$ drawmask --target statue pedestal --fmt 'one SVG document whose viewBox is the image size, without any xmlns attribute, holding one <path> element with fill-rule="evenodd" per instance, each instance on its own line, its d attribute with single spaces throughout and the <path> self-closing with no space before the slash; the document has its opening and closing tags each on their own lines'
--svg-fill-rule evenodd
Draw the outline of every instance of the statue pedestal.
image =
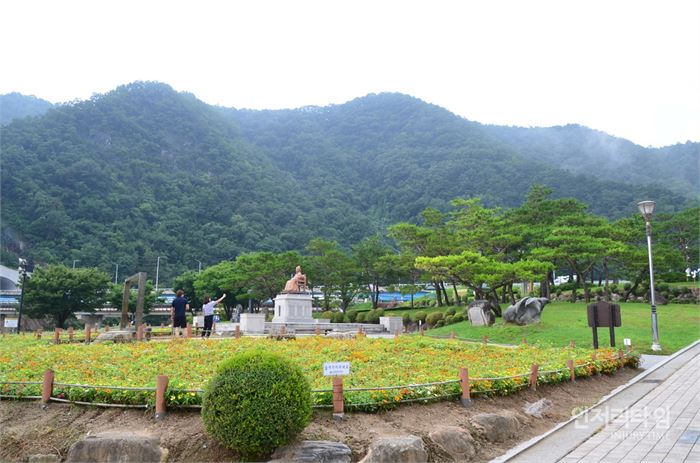
<svg viewBox="0 0 700 463">
<path fill-rule="evenodd" d="M 304 293 L 288 293 L 286 294 L 278 294 L 275 299 L 275 303 L 273 323 L 313 323 L 315 322 L 312 316 L 312 298 L 310 294 Z"/>
</svg>

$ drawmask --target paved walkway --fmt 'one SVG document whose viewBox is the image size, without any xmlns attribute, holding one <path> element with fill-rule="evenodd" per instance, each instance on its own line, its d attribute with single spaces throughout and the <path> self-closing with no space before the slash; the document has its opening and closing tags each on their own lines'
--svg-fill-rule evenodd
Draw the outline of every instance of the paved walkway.
<svg viewBox="0 0 700 463">
<path fill-rule="evenodd" d="M 603 463 L 700 463 L 700 340 L 688 348 L 671 357 L 665 362 L 640 375 L 621 389 L 585 413 L 545 435 L 521 445 L 496 461 L 520 462 Z"/>
</svg>

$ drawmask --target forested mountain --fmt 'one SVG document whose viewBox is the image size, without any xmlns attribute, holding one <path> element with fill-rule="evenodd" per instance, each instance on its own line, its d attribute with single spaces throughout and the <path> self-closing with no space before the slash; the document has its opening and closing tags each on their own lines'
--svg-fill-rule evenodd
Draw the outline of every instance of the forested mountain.
<svg viewBox="0 0 700 463">
<path fill-rule="evenodd" d="M 206 266 L 250 250 L 302 249 L 312 237 L 324 237 L 348 246 L 398 220 L 412 220 L 427 206 L 445 209 L 454 197 L 481 196 L 486 205 L 507 207 L 520 205 L 532 183 L 553 187 L 556 196 L 577 197 L 590 205 L 592 211 L 614 217 L 634 214 L 637 200 L 655 198 L 661 211 L 679 210 L 697 201 L 657 185 L 625 183 L 570 173 L 550 163 L 531 159 L 483 125 L 460 118 L 443 109 L 402 94 L 369 95 L 341 105 L 278 111 L 237 110 L 208 106 L 189 94 L 175 92 L 166 84 L 138 82 L 85 101 L 53 107 L 42 117 L 16 120 L 1 129 L 2 259 L 13 266 L 19 253 L 39 262 L 98 266 L 110 272 L 118 265 L 122 276 L 141 270 L 154 277 L 157 256 L 161 256 L 160 278 L 165 281 L 188 268 L 196 270 L 199 260 Z"/>
<path fill-rule="evenodd" d="M 576 173 L 587 174 L 598 178 L 629 183 L 640 183 L 657 182 L 672 190 L 691 196 L 700 194 L 700 143 L 690 142 L 659 148 L 644 148 L 629 141 L 578 125 L 569 125 L 546 128 L 527 128 L 496 126 L 484 126 L 485 130 L 495 138 L 511 147 L 527 159 L 540 162 Z"/>
<path fill-rule="evenodd" d="M 14 119 L 45 114 L 44 113 L 54 105 L 50 102 L 33 96 L 27 96 L 13 91 L 12 93 L 0 95 L 0 125 L 5 125 Z"/>
</svg>

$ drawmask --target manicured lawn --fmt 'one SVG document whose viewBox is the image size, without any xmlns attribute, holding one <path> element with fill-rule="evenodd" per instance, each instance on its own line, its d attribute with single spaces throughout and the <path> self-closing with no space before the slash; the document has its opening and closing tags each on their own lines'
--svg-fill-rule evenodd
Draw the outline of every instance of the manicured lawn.
<svg viewBox="0 0 700 463">
<path fill-rule="evenodd" d="M 555 302 L 547 305 L 542 315 L 541 323 L 527 326 L 505 325 L 500 317 L 493 327 L 473 327 L 467 322 L 450 325 L 438 329 L 428 330 L 425 334 L 446 335 L 454 331 L 459 338 L 481 339 L 484 335 L 494 342 L 510 344 L 519 344 L 524 337 L 531 344 L 559 346 L 566 346 L 573 339 L 578 347 L 592 347 L 592 331 L 587 324 L 586 303 Z M 671 304 L 657 307 L 660 342 L 663 349 L 662 354 L 670 354 L 700 338 L 700 306 L 688 304 Z M 634 348 L 642 353 L 651 353 L 651 310 L 649 304 L 633 303 L 621 303 L 622 326 L 615 329 L 616 345 L 622 347 L 624 338 L 630 338 Z M 609 328 L 598 328 L 599 347 L 609 347 Z"/>
</svg>

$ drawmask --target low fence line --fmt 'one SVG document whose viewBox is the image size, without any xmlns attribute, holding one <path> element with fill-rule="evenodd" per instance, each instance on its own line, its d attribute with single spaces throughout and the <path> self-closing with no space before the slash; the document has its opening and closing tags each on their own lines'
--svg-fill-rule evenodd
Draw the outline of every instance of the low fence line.
<svg viewBox="0 0 700 463">
<path fill-rule="evenodd" d="M 568 372 L 572 381 L 576 379 L 576 368 L 586 368 L 595 364 L 598 360 L 594 352 L 591 361 L 575 365 L 573 359 L 568 359 L 566 367 L 560 369 L 540 371 L 538 365 L 533 362 L 529 373 L 500 377 L 470 378 L 466 368 L 459 369 L 459 379 L 416 384 L 343 389 L 342 377 L 333 377 L 333 389 L 315 389 L 310 392 L 317 394 L 332 394 L 332 404 L 315 404 L 313 408 L 333 408 L 335 414 L 343 414 L 345 408 L 380 407 L 388 403 L 394 404 L 432 401 L 460 396 L 462 403 L 467 404 L 472 394 L 476 396 L 492 393 L 507 392 L 527 387 L 535 390 L 537 385 L 546 383 L 546 376 Z M 101 386 L 54 382 L 54 371 L 46 370 L 43 381 L 0 381 L 0 386 L 26 386 L 42 385 L 42 395 L 1 394 L 0 398 L 23 399 L 41 399 L 43 407 L 50 402 L 57 402 L 120 408 L 152 408 L 152 404 L 99 403 L 68 399 L 54 396 L 54 388 L 72 388 L 140 391 L 155 393 L 156 418 L 165 414 L 166 401 L 170 394 L 188 393 L 193 394 L 204 394 L 204 389 L 168 389 L 168 377 L 160 375 L 156 379 L 157 387 Z M 375 402 L 345 403 L 345 394 L 372 391 L 385 391 L 401 389 L 417 389 L 423 387 L 446 386 L 446 385 L 460 384 L 461 393 L 456 391 L 434 396 L 394 399 L 384 399 Z M 512 380 L 529 377 L 528 381 L 510 386 L 505 390 L 493 389 L 471 390 L 471 386 L 486 381 L 503 381 Z M 631 352 L 624 352 L 620 350 L 615 358 L 606 358 L 601 360 L 612 360 L 619 364 L 617 368 L 624 366 L 625 359 L 632 356 Z M 201 409 L 201 404 L 169 404 L 168 408 Z"/>
</svg>

